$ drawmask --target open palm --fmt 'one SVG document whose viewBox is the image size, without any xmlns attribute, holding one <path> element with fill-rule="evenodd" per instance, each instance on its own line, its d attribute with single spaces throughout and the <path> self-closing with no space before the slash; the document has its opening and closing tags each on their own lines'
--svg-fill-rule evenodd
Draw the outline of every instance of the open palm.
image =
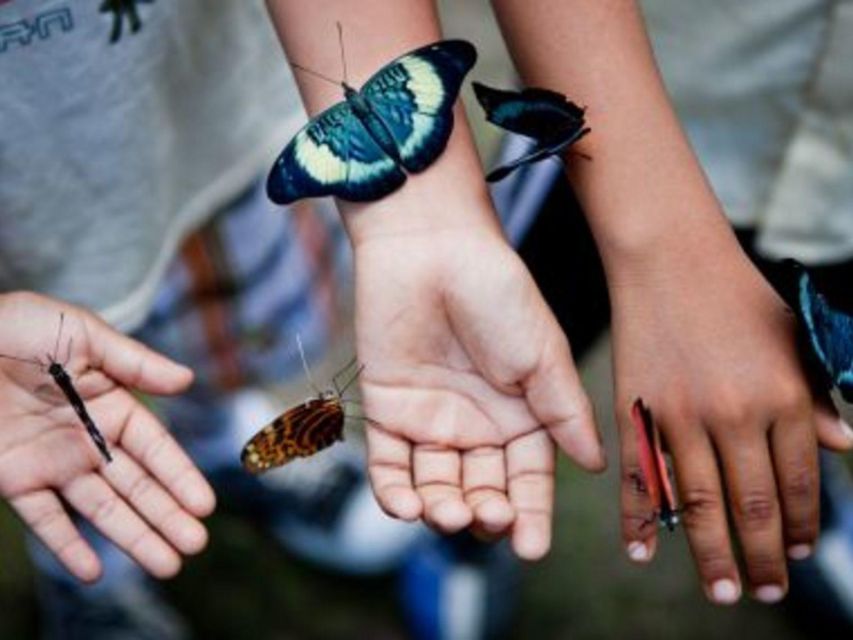
<svg viewBox="0 0 853 640">
<path fill-rule="evenodd" d="M 523 264 L 498 233 L 456 231 L 371 240 L 355 247 L 357 352 L 365 367 L 361 381 L 367 425 L 370 475 L 378 501 L 389 514 L 406 519 L 422 518 L 441 531 L 452 532 L 470 526 L 482 536 L 495 537 L 510 533 L 516 554 L 529 559 L 540 558 L 549 549 L 554 485 L 554 441 L 585 469 L 600 470 L 604 463 L 589 403 L 573 366 L 568 343 Z"/>
<path fill-rule="evenodd" d="M 63 502 L 91 522 L 153 575 L 166 578 L 180 570 L 180 555 L 198 552 L 206 545 L 207 533 L 198 519 L 212 512 L 215 498 L 204 478 L 152 413 L 133 395 L 132 390 L 155 394 L 174 394 L 188 387 L 192 373 L 117 332 L 85 310 L 33 294 L 19 293 L 0 296 L 0 354 L 45 362 L 50 355 L 63 363 L 92 418 L 107 441 L 114 462 L 105 463 L 69 402 L 42 367 L 5 358 L 0 360 L 0 493 L 8 501 L 21 518 L 72 573 L 84 581 L 96 580 L 101 570 L 99 560 L 71 520 Z M 65 317 L 58 349 L 56 345 L 61 315 Z"/>
</svg>

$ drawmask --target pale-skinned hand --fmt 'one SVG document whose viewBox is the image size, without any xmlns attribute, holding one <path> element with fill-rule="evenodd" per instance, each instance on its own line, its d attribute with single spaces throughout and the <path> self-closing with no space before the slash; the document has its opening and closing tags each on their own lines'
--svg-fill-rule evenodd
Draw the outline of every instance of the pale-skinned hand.
<svg viewBox="0 0 853 640">
<path fill-rule="evenodd" d="M 68 508 L 85 518 L 156 578 L 170 577 L 180 570 L 182 555 L 198 553 L 206 544 L 208 534 L 199 519 L 214 510 L 215 496 L 204 478 L 155 416 L 134 396 L 134 391 L 158 395 L 176 394 L 191 384 L 192 372 L 117 332 L 87 310 L 31 293 L 15 293 L 0 295 L 0 354 L 46 362 L 49 355 L 64 365 L 92 417 L 108 443 L 114 462 L 104 461 L 66 398 L 43 367 L 0 358 L 0 494 L 73 575 L 86 582 L 97 580 L 101 572 L 100 562 L 69 516 Z M 56 348 L 60 317 L 64 314 L 62 337 Z"/>
<path fill-rule="evenodd" d="M 566 339 L 525 267 L 495 228 L 472 225 L 470 229 L 460 226 L 445 229 L 378 235 L 355 244 L 357 348 L 364 370 L 361 377 L 369 454 L 369 472 L 378 501 L 389 514 L 409 520 L 421 518 L 441 532 L 454 532 L 469 527 L 484 539 L 510 535 L 514 551 L 524 559 L 539 559 L 549 550 L 554 490 L 554 442 L 585 469 L 600 470 L 605 464 L 588 399 L 580 384 Z"/>
</svg>

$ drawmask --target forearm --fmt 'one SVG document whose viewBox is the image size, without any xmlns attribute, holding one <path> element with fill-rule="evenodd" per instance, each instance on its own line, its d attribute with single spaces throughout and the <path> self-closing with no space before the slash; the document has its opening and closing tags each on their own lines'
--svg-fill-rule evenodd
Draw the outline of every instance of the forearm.
<svg viewBox="0 0 853 640">
<path fill-rule="evenodd" d="M 432 0 L 411 0 L 404 2 L 384 0 L 322 0 L 309 3 L 299 0 L 267 0 L 270 14 L 289 60 L 308 66 L 332 78 L 343 77 L 335 21 L 342 23 L 349 83 L 357 89 L 378 69 L 403 53 L 441 38 L 437 14 Z M 455 113 L 456 124 L 445 152 L 423 173 L 410 175 L 402 188 L 380 200 L 364 204 L 339 202 L 347 228 L 354 243 L 381 236 L 438 231 L 473 226 L 496 231 L 497 225 L 481 175 L 482 171 L 462 109 L 458 104 Z M 344 98 L 341 88 L 297 71 L 296 78 L 307 109 L 312 116 Z"/>
<path fill-rule="evenodd" d="M 494 0 L 494 7 L 524 83 L 556 89 L 585 105 L 592 132 L 578 146 L 592 161 L 570 156 L 568 173 L 585 210 L 611 279 L 632 270 L 638 262 L 656 254 L 674 238 L 683 252 L 700 242 L 719 242 L 720 246 L 733 247 L 732 236 L 716 199 L 681 128 L 658 73 L 638 7 L 633 0 L 540 0 L 533 12 L 526 0 Z"/>
</svg>

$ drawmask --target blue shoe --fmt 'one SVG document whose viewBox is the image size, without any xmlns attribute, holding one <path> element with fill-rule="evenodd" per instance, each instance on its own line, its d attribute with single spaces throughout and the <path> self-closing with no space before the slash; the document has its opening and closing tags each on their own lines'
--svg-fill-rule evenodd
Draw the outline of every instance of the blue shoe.
<svg viewBox="0 0 853 640">
<path fill-rule="evenodd" d="M 520 565 L 506 541 L 496 544 L 487 544 L 478 541 L 468 533 L 445 537 L 435 536 L 432 541 L 411 554 L 401 573 L 401 598 L 410 634 L 418 640 L 494 640 L 509 636 L 518 601 L 520 588 Z"/>
</svg>

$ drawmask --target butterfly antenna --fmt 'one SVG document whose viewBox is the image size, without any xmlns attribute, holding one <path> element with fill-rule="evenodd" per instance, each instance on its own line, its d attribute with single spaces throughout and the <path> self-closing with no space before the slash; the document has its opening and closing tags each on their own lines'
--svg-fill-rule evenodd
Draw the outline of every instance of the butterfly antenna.
<svg viewBox="0 0 853 640">
<path fill-rule="evenodd" d="M 59 329 L 57 334 L 55 346 L 54 353 L 52 360 L 55 361 L 58 355 L 58 351 L 59 345 L 64 323 L 64 311 L 60 315 L 60 320 Z"/>
<path fill-rule="evenodd" d="M 37 360 L 18 357 L 4 354 L 0 354 L 0 358 L 21 362 L 34 365 L 44 369 L 43 363 Z"/>
<path fill-rule="evenodd" d="M 67 366 L 70 360 L 73 342 L 73 336 L 69 341 L 67 349 L 66 357 L 63 363 L 62 362 L 63 367 Z"/>
<path fill-rule="evenodd" d="M 342 24 L 338 21 L 336 23 L 339 39 L 339 45 L 341 56 L 343 75 L 344 83 L 348 83 L 348 77 L 346 60 L 344 42 L 342 32 Z"/>
<path fill-rule="evenodd" d="M 336 86 L 340 87 L 341 83 L 323 74 L 301 65 L 291 61 L 291 67 L 297 70 L 301 71 L 317 78 L 333 84 Z"/>
<path fill-rule="evenodd" d="M 317 395 L 321 395 L 321 391 L 315 382 L 308 366 L 300 335 L 296 334 L 296 340 L 304 371 L 310 384 L 317 394 Z"/>
<path fill-rule="evenodd" d="M 365 368 L 365 364 L 361 364 L 352 376 L 340 390 L 337 394 L 341 397 L 345 392 L 358 378 Z"/>
</svg>

